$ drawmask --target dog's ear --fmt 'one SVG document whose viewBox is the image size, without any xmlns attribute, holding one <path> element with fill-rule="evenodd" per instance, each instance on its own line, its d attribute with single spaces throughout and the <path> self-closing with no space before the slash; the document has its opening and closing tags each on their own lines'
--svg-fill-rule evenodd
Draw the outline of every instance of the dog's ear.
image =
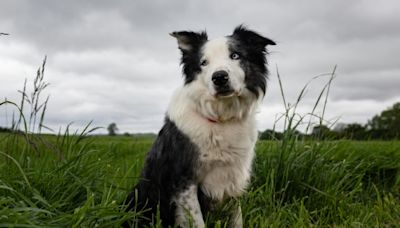
<svg viewBox="0 0 400 228">
<path fill-rule="evenodd" d="M 264 37 L 257 33 L 253 31 L 249 30 L 244 26 L 242 25 L 238 25 L 240 26 L 236 27 L 232 35 L 232 37 L 239 40 L 248 46 L 251 46 L 264 50 L 267 45 L 276 45 L 276 43 L 272 40 L 268 38 Z"/>
<path fill-rule="evenodd" d="M 187 52 L 198 48 L 207 41 L 208 38 L 206 32 L 202 32 L 198 33 L 189 31 L 180 31 L 178 32 L 174 32 L 170 33 L 170 35 L 176 38 L 178 42 L 178 46 L 181 51 L 183 52 Z"/>
</svg>

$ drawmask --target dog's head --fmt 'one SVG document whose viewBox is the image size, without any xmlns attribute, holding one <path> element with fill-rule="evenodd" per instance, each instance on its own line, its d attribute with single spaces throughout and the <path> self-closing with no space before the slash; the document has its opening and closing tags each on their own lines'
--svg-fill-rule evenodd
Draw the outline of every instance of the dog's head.
<svg viewBox="0 0 400 228">
<path fill-rule="evenodd" d="M 251 93 L 257 97 L 265 95 L 266 85 L 266 79 L 268 72 L 266 66 L 266 45 L 275 45 L 275 42 L 253 31 L 249 30 L 243 26 L 238 26 L 234 31 L 232 35 L 211 40 L 208 40 L 207 34 L 203 32 L 198 33 L 189 31 L 172 32 L 171 35 L 177 39 L 179 48 L 182 53 L 182 59 L 183 71 L 185 78 L 185 84 L 195 83 L 207 90 L 209 95 L 217 99 L 221 99 L 244 96 Z"/>
</svg>

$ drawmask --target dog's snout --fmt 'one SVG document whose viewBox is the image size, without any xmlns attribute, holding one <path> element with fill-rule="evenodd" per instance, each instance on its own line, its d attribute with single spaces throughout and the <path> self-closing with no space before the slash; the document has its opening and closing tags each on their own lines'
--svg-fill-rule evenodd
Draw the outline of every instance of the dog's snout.
<svg viewBox="0 0 400 228">
<path fill-rule="evenodd" d="M 228 83 L 229 77 L 228 72 L 221 70 L 222 71 L 217 71 L 213 73 L 212 78 L 212 82 L 217 86 L 224 86 Z"/>
</svg>

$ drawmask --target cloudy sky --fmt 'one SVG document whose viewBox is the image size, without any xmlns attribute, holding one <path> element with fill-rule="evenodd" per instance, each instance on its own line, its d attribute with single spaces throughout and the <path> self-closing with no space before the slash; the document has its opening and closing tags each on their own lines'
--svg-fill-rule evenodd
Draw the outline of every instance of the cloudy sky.
<svg viewBox="0 0 400 228">
<path fill-rule="evenodd" d="M 269 65 L 271 72 L 268 84 L 268 91 L 258 116 L 260 130 L 272 128 L 277 117 L 284 110 L 276 72 L 279 68 L 287 100 L 293 103 L 303 86 L 314 76 L 330 72 L 337 65 L 336 77 L 333 82 L 326 112 L 326 119 L 331 121 L 364 123 L 374 115 L 400 100 L 400 3 L 396 1 L 348 1 L 344 0 L 328 1 L 277 1 L 214 1 L 210 0 L 196 1 L 66 1 L 38 0 L 34 1 L 2 0 L 0 4 L 0 31 L 10 36 L 0 36 L 0 100 L 8 99 L 18 101 L 19 97 L 17 90 L 22 88 L 25 77 L 31 85 L 37 69 L 46 54 L 48 59 L 44 78 L 50 83 L 46 93 L 51 95 L 45 124 L 56 130 L 72 122 L 74 127 L 80 128 L 93 119 L 95 126 L 106 126 L 112 122 L 116 122 L 121 132 L 157 132 L 162 124 L 164 114 L 172 92 L 183 83 L 179 63 L 180 54 L 175 41 L 168 33 L 177 30 L 206 30 L 211 38 L 231 34 L 235 26 L 242 23 L 275 41 L 277 45 L 269 48 Z M 329 78 L 323 77 L 312 81 L 298 109 L 300 113 L 310 112 L 323 86 Z M 0 127 L 9 125 L 12 108 L 1 106 L 0 111 Z"/>
</svg>

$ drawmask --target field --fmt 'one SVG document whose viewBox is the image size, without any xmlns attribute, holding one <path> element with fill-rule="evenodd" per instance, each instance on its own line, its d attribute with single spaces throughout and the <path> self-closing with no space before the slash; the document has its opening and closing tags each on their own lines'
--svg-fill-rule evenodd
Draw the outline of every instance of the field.
<svg viewBox="0 0 400 228">
<path fill-rule="evenodd" d="M 289 134 L 281 141 L 260 141 L 257 145 L 257 156 L 254 165 L 252 181 L 247 193 L 239 200 L 243 211 L 245 227 L 356 227 L 367 226 L 394 227 L 400 225 L 400 142 L 394 141 L 380 142 L 332 141 L 300 140 Z M 140 212 L 124 212 L 124 206 L 120 204 L 138 178 L 144 159 L 145 154 L 151 145 L 153 139 L 149 138 L 89 136 L 87 131 L 80 134 L 71 135 L 67 132 L 58 136 L 23 134 L 0 134 L 0 227 L 119 227 L 123 221 L 140 217 Z M 238 202 L 231 201 L 206 220 L 209 227 L 225 227 L 227 223 L 225 213 L 228 206 Z M 155 221 L 155 226 L 159 226 L 159 221 Z"/>
<path fill-rule="evenodd" d="M 242 208 L 245 227 L 362 227 L 366 226 L 387 227 L 396 227 L 400 225 L 400 141 L 368 141 L 322 140 L 315 136 L 303 137 L 296 133 L 298 125 L 306 123 L 307 116 L 299 116 L 296 112 L 296 108 L 304 96 L 308 83 L 301 91 L 293 106 L 286 102 L 280 78 L 278 74 L 285 111 L 280 118 L 285 122 L 284 131 L 279 140 L 259 141 L 256 148 L 256 157 L 253 167 L 253 174 L 247 194 L 236 200 L 232 199 L 205 219 L 208 227 L 227 227 L 228 208 L 239 203 Z M 125 220 L 134 221 L 142 215 L 141 211 L 125 212 L 124 199 L 138 180 L 145 156 L 155 138 L 119 136 L 94 136 L 96 128 L 89 128 L 90 124 L 80 132 L 71 133 L 68 125 L 65 131 L 54 135 L 32 134 L 28 132 L 41 132 L 48 100 L 40 104 L 39 94 L 47 85 L 43 80 L 44 61 L 35 80 L 32 94 L 26 90 L 26 82 L 22 92 L 22 101 L 18 104 L 8 101 L 0 102 L 0 106 L 9 105 L 15 108 L 20 115 L 12 121 L 12 129 L 22 129 L 9 133 L 0 133 L 0 227 L 120 227 Z M 320 126 L 323 122 L 331 82 L 334 76 L 335 68 L 328 82 L 322 89 L 309 116 L 317 118 Z M 159 217 L 155 217 L 153 227 L 160 227 Z M 316 110 L 322 104 L 322 115 L 318 116 Z M 310 118 L 309 126 L 314 123 Z M 27 109 L 32 111 L 26 114 Z"/>
</svg>

